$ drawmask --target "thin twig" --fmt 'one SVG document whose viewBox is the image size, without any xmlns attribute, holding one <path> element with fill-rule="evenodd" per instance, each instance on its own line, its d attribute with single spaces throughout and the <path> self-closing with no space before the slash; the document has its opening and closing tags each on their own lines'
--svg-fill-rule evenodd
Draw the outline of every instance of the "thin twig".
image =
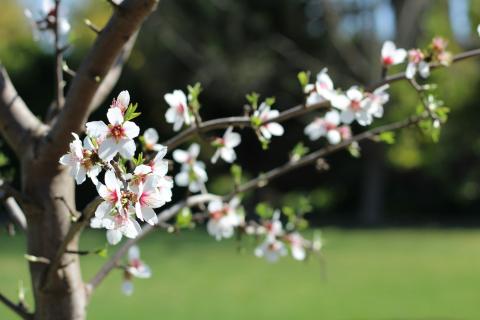
<svg viewBox="0 0 480 320">
<path fill-rule="evenodd" d="M 87 27 L 97 34 L 99 34 L 101 31 L 99 27 L 98 27 L 94 24 L 88 19 L 85 19 L 84 22 Z"/>
<path fill-rule="evenodd" d="M 24 304 L 20 302 L 19 304 L 15 303 L 11 300 L 1 293 L 0 294 L 0 301 L 5 304 L 8 308 L 14 312 L 19 316 L 24 319 L 33 319 L 33 315 L 29 312 Z"/>
</svg>

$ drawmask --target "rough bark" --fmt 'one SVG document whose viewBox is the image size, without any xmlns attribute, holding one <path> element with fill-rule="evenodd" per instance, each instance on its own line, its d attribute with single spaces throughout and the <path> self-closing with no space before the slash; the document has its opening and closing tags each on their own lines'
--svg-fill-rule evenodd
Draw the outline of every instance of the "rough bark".
<svg viewBox="0 0 480 320">
<path fill-rule="evenodd" d="M 22 162 L 22 176 L 23 192 L 33 200 L 38 207 L 25 207 L 28 223 L 28 236 L 27 250 L 28 254 L 37 257 L 42 257 L 53 260 L 69 229 L 71 221 L 69 208 L 75 208 L 74 195 L 74 182 L 67 171 L 55 164 L 46 161 L 34 160 L 29 154 Z M 34 262 L 29 263 L 32 285 L 36 308 L 34 318 L 39 319 L 86 319 L 86 298 L 84 284 L 82 280 L 79 259 L 77 255 L 63 255 L 61 262 L 61 267 L 48 280 L 47 276 L 49 264 Z M 78 250 L 78 236 L 69 243 L 68 250 Z"/>
</svg>

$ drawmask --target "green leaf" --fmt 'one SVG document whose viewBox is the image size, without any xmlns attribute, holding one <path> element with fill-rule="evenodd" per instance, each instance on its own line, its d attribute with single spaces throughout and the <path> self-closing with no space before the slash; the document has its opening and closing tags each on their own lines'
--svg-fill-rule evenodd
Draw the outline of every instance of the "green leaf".
<svg viewBox="0 0 480 320">
<path fill-rule="evenodd" d="M 234 180 L 235 185 L 240 185 L 242 180 L 242 167 L 236 164 L 233 164 L 230 169 L 230 171 Z"/>
<path fill-rule="evenodd" d="M 134 104 L 130 104 L 126 111 L 125 112 L 124 117 L 124 121 L 130 121 L 137 117 L 141 115 L 141 113 L 139 112 L 135 112 L 138 106 L 138 103 Z"/>
<path fill-rule="evenodd" d="M 176 226 L 179 228 L 191 228 L 193 224 L 192 223 L 192 214 L 190 209 L 188 208 L 183 208 L 180 212 L 176 217 Z"/>
<path fill-rule="evenodd" d="M 264 202 L 261 202 L 257 204 L 255 208 L 256 213 L 262 218 L 265 219 L 270 219 L 272 216 L 273 218 L 273 212 L 274 212 L 273 208 L 268 205 L 268 204 Z"/>
<path fill-rule="evenodd" d="M 309 152 L 309 148 L 304 145 L 303 142 L 298 142 L 300 143 L 297 143 L 290 153 L 290 159 L 293 161 L 297 161 Z"/>
<path fill-rule="evenodd" d="M 254 92 L 251 93 L 246 95 L 246 98 L 250 105 L 253 109 L 254 110 L 256 110 L 258 107 L 258 101 L 260 96 L 258 93 Z"/>
<path fill-rule="evenodd" d="M 384 142 L 388 144 L 394 144 L 395 142 L 395 132 L 391 131 L 387 131 L 380 133 L 378 136 L 379 141 Z"/>
<path fill-rule="evenodd" d="M 276 98 L 274 97 L 270 97 L 265 99 L 265 103 L 269 106 L 272 106 L 275 102 Z"/>
<path fill-rule="evenodd" d="M 297 74 L 297 77 L 302 88 L 302 89 L 305 88 L 306 84 L 307 86 L 310 80 L 310 72 L 308 71 L 302 71 Z"/>
<path fill-rule="evenodd" d="M 199 112 L 201 105 L 199 101 L 199 96 L 200 94 L 203 90 L 201 84 L 198 82 L 191 86 L 187 86 L 188 92 L 188 96 L 189 104 L 193 111 L 195 113 Z"/>
</svg>

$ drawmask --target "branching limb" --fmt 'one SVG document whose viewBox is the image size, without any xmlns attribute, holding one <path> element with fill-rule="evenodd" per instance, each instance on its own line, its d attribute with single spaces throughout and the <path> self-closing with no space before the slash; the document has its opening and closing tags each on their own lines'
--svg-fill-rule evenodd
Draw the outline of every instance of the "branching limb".
<svg viewBox="0 0 480 320">
<path fill-rule="evenodd" d="M 269 181 L 294 170 L 313 163 L 319 159 L 335 152 L 346 148 L 352 143 L 370 139 L 382 132 L 396 130 L 416 124 L 427 117 L 427 115 L 422 115 L 409 118 L 405 120 L 386 125 L 369 130 L 355 136 L 336 145 L 331 145 L 310 154 L 294 162 L 291 161 L 237 187 L 235 191 L 230 194 L 223 197 L 223 200 L 228 200 L 240 193 L 265 186 Z M 150 225 L 145 225 L 139 235 L 134 239 L 130 239 L 116 252 L 87 285 L 87 289 L 90 294 L 117 265 L 122 258 L 128 251 L 129 248 L 154 230 L 156 228 Z M 184 208 L 207 202 L 219 197 L 209 194 L 203 195 L 190 196 L 187 200 L 178 203 L 163 211 L 157 215 L 159 223 L 165 222 L 174 216 Z"/>
<path fill-rule="evenodd" d="M 46 128 L 42 122 L 31 112 L 25 103 L 18 94 L 13 85 L 3 65 L 0 62 L 0 132 L 11 148 L 15 151 L 17 155 L 21 155 L 33 141 L 33 137 L 37 135 Z"/>
<path fill-rule="evenodd" d="M 170 150 L 172 150 L 181 144 L 187 141 L 198 132 L 203 133 L 217 129 L 228 128 L 229 126 L 242 127 L 248 127 L 252 125 L 249 117 L 245 116 L 240 116 L 236 117 L 229 117 L 216 119 L 202 122 L 199 126 L 193 126 L 179 133 L 163 143 Z M 295 118 L 313 111 L 321 109 L 326 109 L 330 108 L 330 104 L 327 102 L 321 102 L 307 107 L 300 105 L 290 108 L 280 113 L 278 117 L 272 118 L 262 124 L 270 122 L 283 122 L 290 119 Z M 390 76 L 388 76 L 381 81 L 369 86 L 366 90 L 371 92 L 384 85 L 406 79 L 405 73 L 401 72 Z M 475 49 L 458 54 L 453 57 L 452 63 L 458 62 L 473 57 L 480 56 L 480 49 Z M 439 64 L 432 64 L 430 68 L 434 69 L 445 66 Z"/>
<path fill-rule="evenodd" d="M 90 113 L 93 100 L 102 82 L 107 76 L 109 71 L 129 41 L 137 32 L 148 15 L 155 9 L 158 0 L 124 0 L 119 6 L 119 10 L 115 10 L 107 25 L 98 36 L 92 48 L 83 61 L 75 76 L 67 93 L 64 107 L 56 118 L 41 150 L 42 154 L 47 154 L 51 157 L 56 159 L 67 150 L 70 138 L 70 132 L 81 132 Z"/>
<path fill-rule="evenodd" d="M 4 295 L 0 292 L 0 301 L 19 316 L 24 319 L 33 319 L 33 314 L 30 313 L 22 302 L 16 303 L 9 299 Z"/>
</svg>

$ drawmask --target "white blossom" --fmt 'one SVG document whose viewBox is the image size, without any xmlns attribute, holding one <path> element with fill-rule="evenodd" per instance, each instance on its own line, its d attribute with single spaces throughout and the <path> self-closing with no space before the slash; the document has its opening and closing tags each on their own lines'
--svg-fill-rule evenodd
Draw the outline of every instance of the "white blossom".
<svg viewBox="0 0 480 320">
<path fill-rule="evenodd" d="M 331 110 L 325 114 L 325 117 L 321 118 L 316 118 L 315 120 L 305 127 L 304 133 L 312 140 L 316 140 L 322 137 L 326 137 L 330 144 L 336 144 L 340 143 L 342 139 L 348 139 L 351 134 L 349 127 L 344 126 L 340 126 L 340 113 L 336 110 Z"/>
<path fill-rule="evenodd" d="M 382 62 L 382 63 L 385 67 L 389 67 L 389 66 L 398 64 L 403 63 L 406 58 L 407 54 L 406 50 L 404 49 L 399 48 L 397 49 L 395 44 L 391 41 L 387 41 L 383 44 L 381 52 Z"/>
<path fill-rule="evenodd" d="M 351 124 L 355 119 L 360 125 L 365 126 L 371 124 L 373 120 L 373 116 L 364 99 L 364 94 L 358 87 L 354 86 L 349 89 L 345 94 L 340 94 L 332 100 L 332 106 L 336 107 L 337 109 L 341 110 L 340 119 L 341 122 L 347 124 Z"/>
<path fill-rule="evenodd" d="M 213 144 L 218 147 L 216 151 L 212 157 L 211 162 L 215 164 L 220 156 L 224 161 L 230 163 L 234 162 L 236 158 L 236 154 L 234 148 L 238 146 L 241 142 L 241 137 L 239 133 L 233 132 L 233 127 L 229 127 L 224 134 L 222 138 L 216 138 Z"/>
<path fill-rule="evenodd" d="M 420 49 L 413 49 L 408 52 L 409 62 L 406 70 L 405 75 L 407 79 L 413 79 L 417 71 L 421 77 L 426 78 L 430 75 L 430 66 L 428 62 L 424 61 L 424 56 Z"/>
<path fill-rule="evenodd" d="M 85 137 L 83 145 L 77 134 L 73 133 L 74 139 L 69 146 L 69 152 L 60 158 L 59 163 L 63 165 L 71 167 L 70 172 L 71 176 L 75 178 L 77 184 L 81 184 L 85 181 L 87 175 L 96 184 L 97 180 L 97 176 L 101 171 L 101 166 L 96 156 L 96 150 L 89 137 Z"/>
<path fill-rule="evenodd" d="M 257 247 L 254 252 L 257 257 L 261 258 L 265 258 L 267 261 L 272 263 L 278 261 L 279 257 L 286 256 L 288 252 L 286 247 L 284 243 L 272 236 L 267 236 L 262 244 Z"/>
<path fill-rule="evenodd" d="M 109 126 L 102 121 L 98 121 L 88 122 L 86 125 L 88 135 L 96 138 L 100 145 L 99 148 L 99 157 L 107 162 L 111 160 L 119 153 L 123 158 L 130 159 L 134 156 L 136 148 L 135 143 L 133 139 L 139 135 L 139 127 L 134 122 L 128 121 L 124 121 L 124 118 L 121 109 L 116 107 L 111 107 L 106 114 L 109 121 Z"/>
<path fill-rule="evenodd" d="M 143 135 L 145 146 L 146 149 L 150 151 L 157 151 L 157 152 L 165 148 L 163 145 L 157 143 L 159 140 L 158 132 L 153 128 L 150 128 L 145 131 Z"/>
<path fill-rule="evenodd" d="M 333 83 L 331 79 L 328 74 L 328 69 L 324 67 L 317 75 L 315 84 L 309 84 L 305 86 L 304 91 L 308 94 L 306 102 L 306 106 L 320 103 L 326 101 L 330 101 L 334 95 L 335 92 Z"/>
<path fill-rule="evenodd" d="M 173 156 L 174 160 L 182 165 L 181 170 L 175 177 L 175 181 L 178 186 L 188 186 L 191 193 L 199 192 L 202 188 L 204 184 L 208 179 L 207 174 L 205 170 L 205 165 L 202 161 L 198 161 L 197 158 L 200 152 L 200 146 L 194 142 L 187 151 L 178 149 L 173 152 Z"/>
<path fill-rule="evenodd" d="M 130 95 L 128 91 L 126 90 L 120 92 L 116 99 L 113 99 L 111 106 L 111 107 L 115 107 L 120 109 L 122 111 L 122 115 L 126 111 L 130 103 Z"/>
<path fill-rule="evenodd" d="M 270 140 L 272 136 L 282 136 L 284 133 L 284 128 L 279 123 L 273 122 L 269 122 L 261 125 L 259 129 L 261 134 L 266 140 Z M 254 113 L 254 117 L 260 119 L 261 123 L 264 123 L 279 116 L 279 110 L 271 110 L 271 108 L 266 102 L 262 102 L 260 106 Z"/>
<path fill-rule="evenodd" d="M 366 93 L 365 107 L 374 117 L 379 118 L 383 117 L 384 111 L 383 105 L 389 101 L 389 95 L 387 91 L 390 85 L 386 84 L 376 89 L 371 93 Z"/>
<path fill-rule="evenodd" d="M 239 198 L 234 197 L 229 203 L 225 203 L 221 200 L 217 200 L 211 201 L 208 205 L 208 210 L 210 218 L 207 224 L 207 230 L 210 235 L 214 236 L 217 240 L 221 240 L 223 238 L 229 238 L 233 236 L 235 228 L 244 223 L 244 219 L 243 215 L 239 214 L 238 209 L 240 202 Z"/>
<path fill-rule="evenodd" d="M 170 106 L 165 115 L 167 123 L 171 123 L 174 125 L 173 128 L 174 131 L 179 131 L 184 123 L 188 126 L 193 122 L 193 118 L 188 108 L 187 98 L 183 91 L 179 90 L 175 90 L 171 93 L 165 94 L 164 98 L 167 103 Z"/>
<path fill-rule="evenodd" d="M 288 234 L 287 239 L 290 245 L 291 254 L 295 260 L 301 260 L 299 261 L 305 260 L 306 257 L 305 240 L 298 232 L 293 232 L 293 233 Z"/>
<path fill-rule="evenodd" d="M 33 36 L 35 41 L 40 41 L 50 47 L 54 45 L 56 24 L 58 23 L 58 31 L 60 39 L 60 45 L 64 46 L 71 28 L 70 24 L 66 18 L 65 9 L 64 11 L 62 5 L 58 13 L 55 7 L 55 3 L 51 0 L 42 0 L 34 3 L 38 6 L 33 8 L 24 10 L 24 14 L 29 21 L 32 28 Z"/>
</svg>

